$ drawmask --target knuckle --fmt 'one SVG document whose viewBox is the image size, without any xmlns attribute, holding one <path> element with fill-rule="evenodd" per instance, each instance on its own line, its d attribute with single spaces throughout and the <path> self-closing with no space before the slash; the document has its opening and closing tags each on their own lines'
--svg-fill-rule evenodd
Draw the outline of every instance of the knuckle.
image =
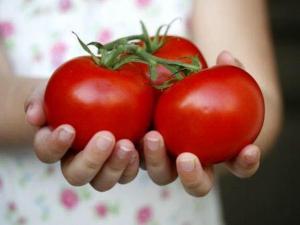
<svg viewBox="0 0 300 225">
<path fill-rule="evenodd" d="M 63 159 L 61 162 L 61 170 L 64 177 L 67 181 L 70 184 L 74 186 L 81 186 L 89 182 L 83 178 L 83 176 L 80 170 L 72 169 L 70 163 L 71 159 L 65 160 L 67 159 Z"/>
<path fill-rule="evenodd" d="M 45 163 L 53 163 L 60 159 L 61 153 L 61 149 L 57 148 L 55 144 L 52 140 L 49 140 L 49 137 L 46 131 L 42 129 L 35 135 L 33 143 L 34 150 L 38 159 Z"/>
<path fill-rule="evenodd" d="M 59 155 L 60 155 L 65 152 L 65 150 L 69 149 L 71 146 L 72 140 L 73 142 L 73 136 L 71 139 L 67 140 L 63 140 L 60 138 L 59 137 L 59 131 L 55 130 L 49 138 L 48 143 L 49 143 L 48 146 L 52 146 L 53 152 L 54 154 Z"/>
<path fill-rule="evenodd" d="M 98 170 L 100 165 L 98 164 L 100 163 L 93 158 L 89 157 L 85 157 L 84 162 L 84 167 L 90 170 Z"/>
<path fill-rule="evenodd" d="M 157 160 L 156 158 L 152 158 L 152 160 L 150 157 L 147 164 L 149 164 L 147 165 L 153 168 L 159 169 L 163 167 L 164 166 L 161 160 Z"/>
<path fill-rule="evenodd" d="M 55 161 L 59 160 L 62 156 L 64 152 L 65 149 L 59 146 L 53 145 L 53 148 L 49 149 L 47 149 L 48 154 L 46 155 L 48 155 L 48 159 L 51 160 Z"/>
<path fill-rule="evenodd" d="M 145 153 L 145 156 L 147 167 L 154 169 L 157 171 L 157 170 L 161 171 L 164 170 L 167 165 L 167 163 L 166 158 L 163 158 L 159 156 L 154 156 L 146 155 Z"/>
<path fill-rule="evenodd" d="M 115 174 L 117 174 L 120 173 L 124 168 L 125 167 L 119 164 L 111 164 L 108 166 L 110 173 Z"/>
</svg>

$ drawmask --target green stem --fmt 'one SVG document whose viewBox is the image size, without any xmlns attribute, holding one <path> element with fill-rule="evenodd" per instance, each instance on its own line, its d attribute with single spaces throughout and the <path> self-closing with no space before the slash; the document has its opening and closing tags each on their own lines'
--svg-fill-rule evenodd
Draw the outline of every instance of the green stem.
<svg viewBox="0 0 300 225">
<path fill-rule="evenodd" d="M 106 59 L 103 60 L 103 65 L 107 66 L 108 68 L 112 68 L 116 62 L 118 58 L 118 55 L 119 57 L 121 53 L 122 54 L 125 50 L 124 46 L 121 45 L 119 46 L 115 49 L 112 50 Z"/>
<path fill-rule="evenodd" d="M 132 35 L 130 36 L 124 37 L 116 40 L 105 45 L 103 45 L 103 48 L 109 51 L 110 50 L 114 49 L 116 45 L 123 44 L 121 43 L 125 44 L 133 40 L 139 40 L 143 41 L 144 40 L 144 36 L 142 35 Z"/>
<path fill-rule="evenodd" d="M 122 59 L 114 64 L 112 68 L 113 70 L 117 70 L 118 69 L 124 65 L 129 63 L 136 62 L 147 64 L 147 61 L 146 63 L 143 59 L 142 61 L 138 56 L 131 55 L 133 56 L 129 56 Z"/>
<path fill-rule="evenodd" d="M 146 48 L 147 51 L 151 53 L 153 53 L 152 45 L 151 43 L 151 39 L 146 28 L 145 24 L 141 21 L 140 22 L 143 34 L 145 44 Z"/>
<path fill-rule="evenodd" d="M 166 65 L 170 66 L 171 65 L 177 66 L 190 70 L 194 72 L 201 70 L 201 69 L 202 68 L 197 65 L 189 64 L 176 61 L 169 60 L 155 56 L 149 53 L 148 53 L 141 48 L 135 45 L 130 45 L 126 46 L 127 50 L 134 54 L 138 55 L 139 56 L 145 60 L 152 64 L 154 63 L 159 64 Z"/>
<path fill-rule="evenodd" d="M 183 79 L 192 73 L 200 71 L 202 66 L 197 56 L 191 56 L 191 63 L 185 63 L 181 61 L 175 61 L 162 58 L 153 55 L 154 52 L 160 48 L 164 44 L 167 33 L 171 25 L 172 24 L 166 25 L 166 29 L 165 33 L 161 37 L 160 32 L 165 26 L 161 26 L 158 30 L 155 37 L 151 39 L 144 24 L 141 22 L 142 29 L 143 33 L 139 35 L 133 35 L 121 38 L 118 39 L 105 45 L 98 42 L 92 42 L 87 45 L 79 39 L 79 37 L 74 33 L 83 49 L 91 55 L 96 64 L 113 70 L 119 69 L 122 65 L 133 62 L 146 63 L 149 67 L 149 71 L 151 80 L 156 81 L 158 74 L 157 68 L 159 64 L 167 69 L 172 75 L 170 79 L 166 81 L 161 85 L 157 86 L 158 89 L 163 89 L 172 85 L 173 83 Z M 98 55 L 95 55 L 89 48 L 90 45 L 95 46 L 98 50 Z"/>
</svg>

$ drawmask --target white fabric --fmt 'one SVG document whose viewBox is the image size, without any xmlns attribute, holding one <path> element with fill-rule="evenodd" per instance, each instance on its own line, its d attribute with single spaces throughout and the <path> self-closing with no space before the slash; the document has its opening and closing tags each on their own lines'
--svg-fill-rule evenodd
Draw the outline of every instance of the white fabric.
<svg viewBox="0 0 300 225">
<path fill-rule="evenodd" d="M 141 171 L 135 181 L 130 184 L 123 186 L 118 185 L 110 191 L 105 193 L 98 193 L 88 186 L 77 188 L 68 185 L 61 174 L 58 164 L 50 166 L 39 162 L 33 154 L 31 148 L 23 151 L 5 149 L 0 149 L 0 225 L 19 224 L 29 224 L 36 225 L 47 224 L 51 225 L 64 224 L 81 225 L 85 224 L 126 225 L 141 224 L 160 225 L 222 225 L 220 205 L 217 189 L 212 190 L 209 195 L 203 198 L 194 198 L 185 193 L 179 181 L 165 187 L 160 187 L 152 183 L 146 173 Z M 135 0 L 73 0 L 71 10 L 68 1 L 40 0 L 0 0 L 0 22 L 10 21 L 13 25 L 12 33 L 4 37 L 5 46 L 8 52 L 9 59 L 16 74 L 37 77 L 49 77 L 58 64 L 75 56 L 85 54 L 70 31 L 76 31 L 84 41 L 91 41 L 99 38 L 99 31 L 110 29 L 110 39 L 114 39 L 124 35 L 140 33 L 139 20 L 144 20 L 151 34 L 155 31 L 159 25 L 166 23 L 178 17 L 182 18 L 182 22 L 175 22 L 170 32 L 174 34 L 187 35 L 186 23 L 191 7 L 191 0 L 153 0 L 150 6 L 144 7 L 147 1 L 140 1 L 138 8 Z M 67 207 L 61 206 L 61 192 L 67 189 L 72 190 L 79 199 Z M 99 219 L 95 214 L 94 206 L 100 202 L 105 203 L 110 209 L 111 215 Z M 151 219 L 145 222 L 137 219 L 137 211 L 144 206 L 152 206 Z M 101 38 L 105 39 L 105 31 Z M 11 204 L 17 205 L 16 210 Z M 170 197 L 161 197 L 165 194 Z"/>
</svg>

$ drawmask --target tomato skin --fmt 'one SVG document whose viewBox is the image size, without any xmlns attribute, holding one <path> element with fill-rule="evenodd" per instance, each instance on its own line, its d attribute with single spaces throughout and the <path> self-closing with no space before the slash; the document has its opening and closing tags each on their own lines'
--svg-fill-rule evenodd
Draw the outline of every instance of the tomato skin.
<svg viewBox="0 0 300 225">
<path fill-rule="evenodd" d="M 176 60 L 187 63 L 191 63 L 191 59 L 190 59 L 186 57 L 190 57 L 197 56 L 198 57 L 201 63 L 203 69 L 207 68 L 207 64 L 205 59 L 197 46 L 189 40 L 185 38 L 177 36 L 167 36 L 165 40 L 165 42 L 163 46 L 154 53 L 154 55 L 163 58 L 170 60 Z"/>
<path fill-rule="evenodd" d="M 191 57 L 197 56 L 202 66 L 201 70 L 207 68 L 207 63 L 203 55 L 197 46 L 189 40 L 185 38 L 178 36 L 172 36 L 170 35 L 165 37 L 165 41 L 163 46 L 153 53 L 155 56 L 169 60 L 178 61 L 184 63 L 192 63 Z M 152 83 L 155 85 L 160 85 L 167 80 L 171 78 L 172 74 L 171 72 L 161 65 L 158 65 L 157 69 L 158 75 L 157 79 Z M 150 77 L 148 70 L 148 66 L 142 63 L 141 66 L 145 70 L 145 74 Z M 157 91 L 158 97 L 162 91 Z M 138 43 L 138 45 L 144 45 L 139 43 Z M 155 39 L 152 36 L 151 39 Z"/>
<path fill-rule="evenodd" d="M 204 165 L 209 165 L 225 161 L 230 159 L 237 155 L 243 147 L 254 142 L 262 127 L 264 119 L 264 103 L 263 96 L 259 87 L 253 78 L 247 73 L 241 69 L 233 66 L 225 66 L 213 67 L 192 75 L 177 83 L 162 94 L 157 105 L 155 115 L 155 127 L 163 136 L 167 147 L 172 155 L 177 156 L 183 152 L 190 152 L 196 154 Z"/>
<path fill-rule="evenodd" d="M 115 135 L 116 139 L 126 138 L 136 142 L 140 140 L 149 127 L 153 111 L 154 99 L 153 89 L 145 78 L 133 64 L 127 65 L 116 71 L 109 70 L 101 67 L 95 64 L 91 57 L 78 57 L 67 62 L 57 69 L 49 80 L 45 94 L 45 104 L 44 106 L 48 124 L 54 128 L 62 124 L 70 124 L 76 129 L 76 137 L 72 148 L 78 151 L 82 150 L 93 135 L 97 132 L 103 130 L 111 131 Z"/>
</svg>

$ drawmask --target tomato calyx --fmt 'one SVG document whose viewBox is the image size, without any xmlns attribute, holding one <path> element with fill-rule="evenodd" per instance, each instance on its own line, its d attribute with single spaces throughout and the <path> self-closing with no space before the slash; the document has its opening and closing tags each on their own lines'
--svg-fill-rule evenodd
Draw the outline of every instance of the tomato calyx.
<svg viewBox="0 0 300 225">
<path fill-rule="evenodd" d="M 164 45 L 168 34 L 169 30 L 174 22 L 179 19 L 174 19 L 168 24 L 161 25 L 157 30 L 155 36 L 152 38 L 150 37 L 147 29 L 143 21 L 140 21 L 141 28 L 142 30 L 142 34 L 136 35 L 132 35 L 120 38 L 104 45 L 98 42 L 91 42 L 87 44 L 89 45 L 93 45 L 98 48 L 98 49 L 103 48 L 107 50 L 112 50 L 116 47 L 115 46 L 120 44 L 121 43 L 125 44 L 130 42 L 133 41 L 142 41 L 145 45 L 146 51 L 150 53 L 154 53 Z M 161 34 L 163 30 L 163 28 L 166 28 L 162 35 Z"/>
<path fill-rule="evenodd" d="M 116 70 L 129 63 L 142 63 L 148 65 L 149 69 L 150 78 L 153 82 L 157 79 L 158 75 L 157 69 L 159 65 L 165 67 L 172 75 L 170 78 L 160 85 L 152 85 L 156 88 L 161 90 L 170 87 L 173 83 L 183 79 L 193 73 L 200 71 L 202 67 L 200 60 L 197 56 L 189 56 L 191 63 L 186 63 L 179 61 L 169 60 L 155 56 L 154 53 L 165 44 L 166 37 L 171 25 L 174 21 L 169 24 L 160 26 L 157 31 L 155 36 L 151 38 L 148 33 L 145 24 L 141 21 L 142 34 L 129 36 L 121 38 L 104 45 L 98 42 L 91 42 L 86 44 L 79 38 L 77 34 L 73 32 L 83 49 L 89 54 L 90 54 L 94 62 L 98 65 L 112 70 Z M 93 53 L 89 46 L 94 46 L 97 50 L 97 54 Z M 166 28 L 164 34 L 161 35 L 163 28 Z"/>
</svg>

